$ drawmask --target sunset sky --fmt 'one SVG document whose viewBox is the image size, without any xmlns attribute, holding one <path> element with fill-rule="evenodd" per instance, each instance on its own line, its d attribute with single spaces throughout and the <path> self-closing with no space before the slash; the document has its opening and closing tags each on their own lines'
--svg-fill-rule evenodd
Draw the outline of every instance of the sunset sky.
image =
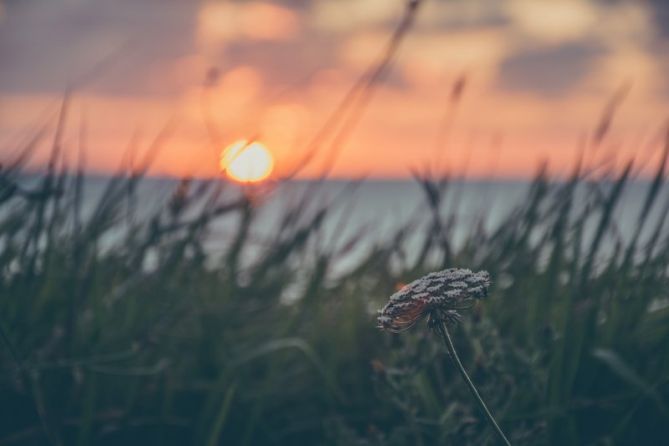
<svg viewBox="0 0 669 446">
<path fill-rule="evenodd" d="M 378 58 L 405 9 L 403 0 L 192 1 L 175 0 L 0 0 L 0 158 L 5 159 L 44 121 L 55 125 L 54 116 L 67 85 L 75 85 L 64 142 L 67 157 L 75 160 L 82 127 L 85 122 L 88 170 L 107 173 L 115 169 L 134 137 L 143 148 L 167 125 L 172 129 L 153 168 L 153 174 L 217 176 L 221 149 L 240 138 L 258 138 L 274 153 L 278 173 L 288 171 L 304 155 L 306 146 L 360 74 Z M 384 81 L 333 165 L 331 176 L 407 177 L 411 168 L 434 165 L 473 177 L 528 177 L 545 158 L 554 172 L 565 172 L 575 159 L 580 142 L 592 133 L 606 104 L 617 91 L 627 90 L 609 137 L 593 158 L 615 158 L 620 164 L 633 153 L 639 160 L 652 159 L 660 146 L 659 136 L 669 117 L 669 2 L 662 0 L 634 1 L 528 0 L 430 0 L 420 8 L 415 25 L 403 43 L 390 76 Z M 464 93 L 456 109 L 449 100 L 454 83 L 466 78 Z M 304 168 L 301 176 L 315 176 L 323 166 L 322 156 Z M 221 140 L 214 145 L 205 127 L 208 114 Z M 44 162 L 47 143 L 33 162 Z"/>
</svg>

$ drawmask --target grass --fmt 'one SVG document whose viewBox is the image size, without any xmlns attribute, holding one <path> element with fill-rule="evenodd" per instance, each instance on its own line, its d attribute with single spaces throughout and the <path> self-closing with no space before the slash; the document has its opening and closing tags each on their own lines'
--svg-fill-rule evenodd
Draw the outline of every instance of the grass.
<svg viewBox="0 0 669 446">
<path fill-rule="evenodd" d="M 252 229 L 260 223 L 256 197 L 235 192 L 223 183 L 183 181 L 173 192 L 168 204 L 151 211 L 136 199 L 148 163 L 113 177 L 94 205 L 85 204 L 84 170 L 65 167 L 57 138 L 48 170 L 26 181 L 24 168 L 36 139 L 0 172 L 0 370 L 0 444 L 175 444 L 331 444 L 335 445 L 492 444 L 496 441 L 436 339 L 417 329 L 396 337 L 376 330 L 374 312 L 400 284 L 447 265 L 489 270 L 494 281 L 489 300 L 475 310 L 474 318 L 455 327 L 454 339 L 463 363 L 513 444 L 656 444 L 669 434 L 669 308 L 667 304 L 669 230 L 665 225 L 669 202 L 664 186 L 666 150 L 647 189 L 632 237 L 621 237 L 616 217 L 621 197 L 633 178 L 633 164 L 619 173 L 594 173 L 578 166 L 566 181 L 551 181 L 545 170 L 539 172 L 522 203 L 492 228 L 472 224 L 463 244 L 455 244 L 453 233 L 459 206 L 448 181 L 416 174 L 427 198 L 417 221 L 400 226 L 344 272 L 331 273 L 366 234 L 357 234 L 336 244 L 321 243 L 332 206 L 305 198 L 288 207 L 272 232 L 259 246 Z M 409 238 L 418 234 L 424 242 L 414 262 L 402 261 Z M 219 227 L 229 235 L 214 254 L 208 248 Z"/>
</svg>

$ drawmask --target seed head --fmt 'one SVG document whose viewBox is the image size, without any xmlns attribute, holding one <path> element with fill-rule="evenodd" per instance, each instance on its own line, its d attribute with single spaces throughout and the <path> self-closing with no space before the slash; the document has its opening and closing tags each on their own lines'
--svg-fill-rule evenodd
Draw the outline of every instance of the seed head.
<svg viewBox="0 0 669 446">
<path fill-rule="evenodd" d="M 460 310 L 471 308 L 476 300 L 487 296 L 487 291 L 490 284 L 490 274 L 484 270 L 475 273 L 468 269 L 451 268 L 441 271 L 431 273 L 410 283 L 391 296 L 388 303 L 380 311 L 377 319 L 379 328 L 394 332 L 399 332 L 411 327 L 418 321 L 427 316 L 431 319 L 453 323 L 460 319 Z"/>
</svg>

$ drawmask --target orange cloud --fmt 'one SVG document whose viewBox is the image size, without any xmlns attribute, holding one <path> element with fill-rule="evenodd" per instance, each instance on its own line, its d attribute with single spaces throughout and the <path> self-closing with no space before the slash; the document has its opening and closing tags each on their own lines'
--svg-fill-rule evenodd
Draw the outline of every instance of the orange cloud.
<svg viewBox="0 0 669 446">
<path fill-rule="evenodd" d="M 202 49 L 221 48 L 231 41 L 246 39 L 258 41 L 282 41 L 295 38 L 300 33 L 300 18 L 292 10 L 270 3 L 255 2 L 243 3 L 221 2 L 207 2 L 202 5 L 198 15 L 197 31 L 197 39 Z"/>
</svg>

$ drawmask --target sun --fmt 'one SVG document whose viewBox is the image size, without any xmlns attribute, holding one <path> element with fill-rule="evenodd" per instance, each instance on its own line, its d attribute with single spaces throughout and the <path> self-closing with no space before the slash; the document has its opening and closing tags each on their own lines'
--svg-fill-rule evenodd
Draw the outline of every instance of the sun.
<svg viewBox="0 0 669 446">
<path fill-rule="evenodd" d="M 227 176 L 236 181 L 244 183 L 253 183 L 262 181 L 268 178 L 272 173 L 274 166 L 274 160 L 271 153 L 264 144 L 256 141 L 239 140 L 225 148 L 221 154 L 220 165 L 221 169 Z"/>
</svg>

